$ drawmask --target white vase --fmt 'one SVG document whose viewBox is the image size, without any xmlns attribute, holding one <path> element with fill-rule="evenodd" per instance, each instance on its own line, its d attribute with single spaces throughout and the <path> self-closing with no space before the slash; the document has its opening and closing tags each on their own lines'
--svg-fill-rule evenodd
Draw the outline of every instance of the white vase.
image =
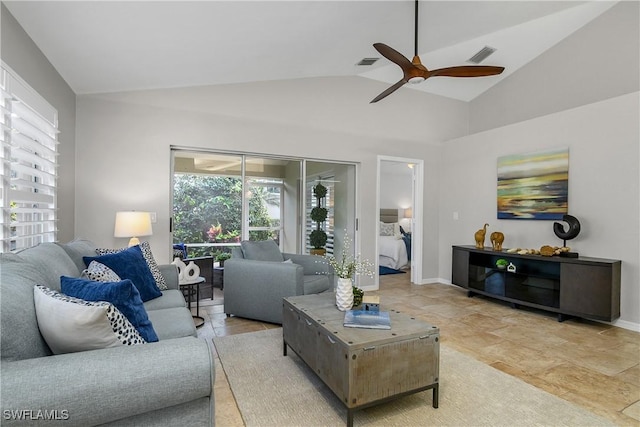
<svg viewBox="0 0 640 427">
<path fill-rule="evenodd" d="M 336 304 L 337 308 L 341 311 L 346 311 L 352 308 L 353 304 L 353 291 L 352 282 L 350 278 L 337 278 L 336 297 Z"/>
</svg>

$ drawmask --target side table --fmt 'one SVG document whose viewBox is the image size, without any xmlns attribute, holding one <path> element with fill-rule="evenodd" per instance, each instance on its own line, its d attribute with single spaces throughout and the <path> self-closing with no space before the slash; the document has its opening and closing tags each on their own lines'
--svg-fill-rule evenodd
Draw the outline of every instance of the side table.
<svg viewBox="0 0 640 427">
<path fill-rule="evenodd" d="M 203 277 L 199 277 L 195 281 L 189 282 L 185 282 L 179 283 L 180 290 L 185 294 L 187 298 L 187 302 L 189 309 L 191 309 L 192 301 L 192 296 L 195 295 L 196 305 L 196 315 L 191 317 L 193 317 L 196 328 L 201 327 L 204 323 L 204 318 L 199 315 L 200 286 L 201 283 L 205 282 L 206 279 Z"/>
</svg>

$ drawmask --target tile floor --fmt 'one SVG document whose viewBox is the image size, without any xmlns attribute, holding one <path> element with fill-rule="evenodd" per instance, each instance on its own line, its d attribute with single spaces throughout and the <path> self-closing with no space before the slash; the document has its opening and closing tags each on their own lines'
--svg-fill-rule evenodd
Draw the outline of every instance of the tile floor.
<svg viewBox="0 0 640 427">
<path fill-rule="evenodd" d="M 464 289 L 444 284 L 413 285 L 409 284 L 409 274 L 382 276 L 379 292 L 382 303 L 424 319 L 440 328 L 442 343 L 557 396 L 581 406 L 622 426 L 640 426 L 640 333 L 590 321 L 570 319 L 560 324 L 552 313 L 523 309 L 513 309 L 507 304 L 479 297 L 468 298 Z M 262 330 L 281 326 L 233 317 L 227 318 L 219 297 L 214 303 L 204 301 L 199 312 L 205 319 L 205 325 L 197 330 L 200 338 L 210 339 L 215 336 L 231 335 Z M 216 381 L 215 385 L 216 425 L 223 427 L 245 426 L 243 422 L 219 361 L 216 356 Z"/>
</svg>

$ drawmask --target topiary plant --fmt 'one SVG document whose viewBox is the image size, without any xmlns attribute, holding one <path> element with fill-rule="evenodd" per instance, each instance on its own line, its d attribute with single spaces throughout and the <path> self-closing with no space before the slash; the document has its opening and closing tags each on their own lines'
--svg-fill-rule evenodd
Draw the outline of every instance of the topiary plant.
<svg viewBox="0 0 640 427">
<path fill-rule="evenodd" d="M 313 230 L 310 234 L 310 242 L 311 246 L 315 249 L 319 249 L 323 248 L 326 244 L 328 238 L 326 233 L 322 230 L 321 229 Z"/>
<path fill-rule="evenodd" d="M 326 197 L 327 192 L 327 188 L 320 183 L 317 184 L 317 185 L 313 187 L 314 196 L 319 199 Z"/>
<path fill-rule="evenodd" d="M 320 255 L 324 255 L 324 247 L 327 241 L 327 234 L 322 228 L 321 224 L 326 221 L 328 214 L 328 210 L 322 206 L 322 200 L 327 196 L 327 188 L 320 183 L 319 183 L 313 187 L 313 194 L 316 199 L 316 206 L 311 210 L 310 217 L 316 224 L 316 229 L 311 232 L 309 238 L 311 246 L 313 247 L 312 254 Z"/>
<path fill-rule="evenodd" d="M 320 207 L 314 207 L 311 211 L 310 216 L 313 221 L 319 223 L 324 222 L 326 219 L 328 214 L 328 210 L 326 208 Z"/>
</svg>

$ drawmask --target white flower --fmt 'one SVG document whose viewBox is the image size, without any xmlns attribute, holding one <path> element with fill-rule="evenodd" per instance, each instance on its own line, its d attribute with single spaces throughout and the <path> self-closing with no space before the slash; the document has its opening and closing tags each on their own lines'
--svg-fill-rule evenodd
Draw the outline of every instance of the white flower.
<svg viewBox="0 0 640 427">
<path fill-rule="evenodd" d="M 355 258 L 351 253 L 350 249 L 351 245 L 351 240 L 345 229 L 345 235 L 342 255 L 338 258 L 332 255 L 325 257 L 337 276 L 341 278 L 349 279 L 356 275 L 365 275 L 369 277 L 374 277 L 374 264 L 368 260 L 361 260 L 359 253 Z"/>
</svg>

